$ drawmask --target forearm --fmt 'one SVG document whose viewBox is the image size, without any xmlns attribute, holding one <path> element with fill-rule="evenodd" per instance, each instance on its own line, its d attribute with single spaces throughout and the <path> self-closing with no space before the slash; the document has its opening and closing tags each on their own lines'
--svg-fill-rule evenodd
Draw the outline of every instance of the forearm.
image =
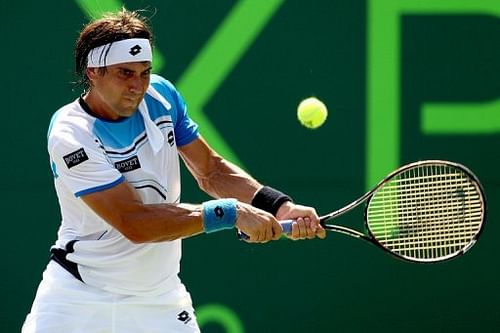
<svg viewBox="0 0 500 333">
<path fill-rule="evenodd" d="M 212 160 L 213 166 L 212 171 L 205 175 L 200 175 L 197 179 L 200 188 L 213 197 L 218 198 L 232 197 L 237 199 L 242 202 L 250 203 L 255 194 L 262 186 L 261 184 L 254 179 L 246 172 L 234 164 L 217 156 Z"/>
<path fill-rule="evenodd" d="M 192 142 L 179 148 L 180 154 L 185 164 L 198 183 L 201 189 L 210 195 L 215 198 L 235 198 L 242 202 L 250 203 L 254 195 L 262 186 L 246 172 L 234 164 L 224 159 L 213 150 L 205 141 L 201 136 Z"/>
<path fill-rule="evenodd" d="M 181 155 L 186 165 L 191 173 L 197 181 L 201 189 L 210 195 L 216 198 L 225 198 L 230 197 L 238 199 L 241 202 L 248 203 L 275 215 L 282 204 L 286 201 L 291 200 L 287 195 L 268 187 L 264 187 L 246 172 L 234 164 L 224 159 L 208 146 L 202 137 L 190 144 L 180 148 Z"/>
<path fill-rule="evenodd" d="M 126 238 L 135 243 L 158 242 L 156 241 L 171 240 L 188 237 L 203 232 L 203 217 L 201 205 L 177 204 L 144 204 L 135 189 L 126 182 L 124 182 L 110 189 L 82 196 L 81 199 L 98 215 L 104 220 L 123 234 Z"/>
<path fill-rule="evenodd" d="M 204 231 L 201 205 L 177 204 L 142 204 L 134 209 L 122 212 L 121 221 L 122 225 L 120 228 L 126 237 L 133 242 L 140 243 L 168 241 L 185 238 L 199 234 Z"/>
</svg>

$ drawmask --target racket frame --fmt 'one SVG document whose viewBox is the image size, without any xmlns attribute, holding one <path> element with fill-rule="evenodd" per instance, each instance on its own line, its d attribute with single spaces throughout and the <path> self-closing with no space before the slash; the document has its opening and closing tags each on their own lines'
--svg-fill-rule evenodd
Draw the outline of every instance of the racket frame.
<svg viewBox="0 0 500 333">
<path fill-rule="evenodd" d="M 382 249 L 386 252 L 399 259 L 406 261 L 420 263 L 433 263 L 445 261 L 454 258 L 458 257 L 466 253 L 476 242 L 483 231 L 487 213 L 487 208 L 486 199 L 482 185 L 477 176 L 469 169 L 463 165 L 455 162 L 440 160 L 423 160 L 404 165 L 389 174 L 372 189 L 356 200 L 342 208 L 320 217 L 320 223 L 324 229 L 344 234 L 364 240 Z M 397 175 L 405 171 L 420 166 L 431 165 L 436 164 L 453 167 L 461 170 L 471 179 L 478 190 L 479 196 L 482 202 L 483 212 L 480 228 L 471 240 L 469 244 L 459 251 L 444 257 L 428 259 L 419 259 L 405 256 L 394 252 L 387 248 L 376 239 L 371 231 L 367 221 L 369 204 L 376 192 Z M 328 221 L 338 217 L 357 207 L 366 201 L 364 212 L 364 229 L 366 233 L 361 232 L 344 226 L 326 223 Z"/>
</svg>

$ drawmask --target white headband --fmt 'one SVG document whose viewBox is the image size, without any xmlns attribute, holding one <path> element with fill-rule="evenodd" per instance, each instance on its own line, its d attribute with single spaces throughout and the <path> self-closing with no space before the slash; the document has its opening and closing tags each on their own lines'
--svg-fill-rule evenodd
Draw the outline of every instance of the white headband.
<svg viewBox="0 0 500 333">
<path fill-rule="evenodd" d="M 88 61 L 87 66 L 88 68 L 103 67 L 121 63 L 134 62 L 152 61 L 152 52 L 150 43 L 148 39 L 136 38 L 131 38 L 103 45 L 95 48 L 90 51 L 88 55 Z"/>
</svg>

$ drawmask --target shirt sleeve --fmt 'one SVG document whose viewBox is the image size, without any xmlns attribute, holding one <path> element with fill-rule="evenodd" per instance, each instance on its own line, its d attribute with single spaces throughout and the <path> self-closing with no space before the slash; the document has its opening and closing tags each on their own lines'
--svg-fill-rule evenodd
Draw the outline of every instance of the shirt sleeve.
<svg viewBox="0 0 500 333">
<path fill-rule="evenodd" d="M 109 163 L 103 151 L 99 148 L 99 144 L 89 137 L 81 138 L 77 140 L 74 136 L 74 132 L 67 132 L 63 134 L 59 133 L 49 138 L 49 144 L 48 148 L 53 172 L 56 180 L 61 182 L 77 197 L 111 188 L 126 180 L 117 169 Z"/>
<path fill-rule="evenodd" d="M 196 123 L 189 117 L 187 105 L 184 99 L 180 93 L 171 82 L 155 74 L 152 78 L 152 82 L 155 89 L 165 97 L 168 101 L 173 102 L 172 115 L 177 146 L 182 146 L 191 142 L 199 136 L 198 124 Z"/>
<path fill-rule="evenodd" d="M 188 115 L 187 109 L 187 105 L 180 93 L 176 89 L 176 100 L 177 118 L 175 124 L 176 141 L 178 146 L 182 146 L 187 144 L 191 142 L 199 136 L 198 126 Z"/>
</svg>

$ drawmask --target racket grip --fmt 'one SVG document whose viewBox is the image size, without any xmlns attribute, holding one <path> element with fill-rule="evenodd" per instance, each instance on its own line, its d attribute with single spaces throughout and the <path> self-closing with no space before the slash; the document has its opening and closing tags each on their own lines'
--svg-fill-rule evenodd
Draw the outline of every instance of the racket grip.
<svg viewBox="0 0 500 333">
<path fill-rule="evenodd" d="M 283 220 L 279 222 L 283 230 L 283 233 L 288 235 L 291 234 L 292 230 L 292 226 L 293 222 L 296 222 L 293 220 Z M 239 239 L 241 240 L 245 240 L 249 239 L 249 236 L 242 232 L 243 231 L 238 230 L 237 234 Z"/>
<path fill-rule="evenodd" d="M 293 222 L 296 222 L 293 220 L 283 220 L 279 222 L 282 227 L 283 231 L 284 234 L 289 235 L 292 233 L 292 226 Z"/>
</svg>

